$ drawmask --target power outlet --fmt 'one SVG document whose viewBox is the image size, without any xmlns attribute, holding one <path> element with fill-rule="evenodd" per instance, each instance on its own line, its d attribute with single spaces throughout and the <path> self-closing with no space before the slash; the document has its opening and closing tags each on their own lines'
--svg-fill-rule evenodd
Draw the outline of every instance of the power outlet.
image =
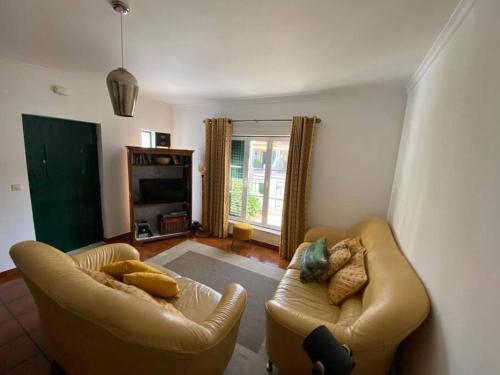
<svg viewBox="0 0 500 375">
<path fill-rule="evenodd" d="M 15 192 L 16 191 L 21 191 L 22 189 L 22 188 L 21 184 L 12 184 L 11 187 L 11 191 Z"/>
</svg>

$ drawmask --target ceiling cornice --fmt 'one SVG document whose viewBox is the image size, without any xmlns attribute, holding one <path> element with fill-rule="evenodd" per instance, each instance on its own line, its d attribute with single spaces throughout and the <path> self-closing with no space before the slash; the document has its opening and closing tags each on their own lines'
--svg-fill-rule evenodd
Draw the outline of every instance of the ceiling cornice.
<svg viewBox="0 0 500 375">
<path fill-rule="evenodd" d="M 407 85 L 407 92 L 411 91 L 425 74 L 447 44 L 461 25 L 474 6 L 479 0 L 461 0 L 457 6 L 444 27 L 441 31 L 428 52 Z"/>
</svg>

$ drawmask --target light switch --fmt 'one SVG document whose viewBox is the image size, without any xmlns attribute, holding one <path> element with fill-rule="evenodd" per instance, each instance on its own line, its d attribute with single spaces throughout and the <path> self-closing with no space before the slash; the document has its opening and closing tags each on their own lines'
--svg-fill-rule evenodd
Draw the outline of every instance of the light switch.
<svg viewBox="0 0 500 375">
<path fill-rule="evenodd" d="M 22 189 L 22 188 L 21 184 L 12 184 L 11 187 L 11 191 L 21 191 Z"/>
</svg>

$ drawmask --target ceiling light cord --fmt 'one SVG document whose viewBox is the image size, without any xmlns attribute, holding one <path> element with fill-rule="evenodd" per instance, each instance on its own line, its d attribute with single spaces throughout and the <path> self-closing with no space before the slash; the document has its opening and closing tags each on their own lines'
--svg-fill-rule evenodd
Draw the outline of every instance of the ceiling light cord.
<svg viewBox="0 0 500 375">
<path fill-rule="evenodd" d="M 121 26 L 121 67 L 124 68 L 124 54 L 123 49 L 124 51 L 123 44 L 123 13 L 120 14 Z"/>
</svg>

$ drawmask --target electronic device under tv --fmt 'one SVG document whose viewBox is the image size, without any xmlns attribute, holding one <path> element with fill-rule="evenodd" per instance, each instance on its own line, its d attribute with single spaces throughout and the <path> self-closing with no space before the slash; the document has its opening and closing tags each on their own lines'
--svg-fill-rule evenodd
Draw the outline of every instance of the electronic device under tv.
<svg viewBox="0 0 500 375">
<path fill-rule="evenodd" d="M 188 193 L 185 183 L 183 179 L 158 179 L 139 179 L 139 189 L 141 201 L 140 203 L 146 204 L 159 203 L 168 203 L 183 202 L 187 199 Z"/>
</svg>

